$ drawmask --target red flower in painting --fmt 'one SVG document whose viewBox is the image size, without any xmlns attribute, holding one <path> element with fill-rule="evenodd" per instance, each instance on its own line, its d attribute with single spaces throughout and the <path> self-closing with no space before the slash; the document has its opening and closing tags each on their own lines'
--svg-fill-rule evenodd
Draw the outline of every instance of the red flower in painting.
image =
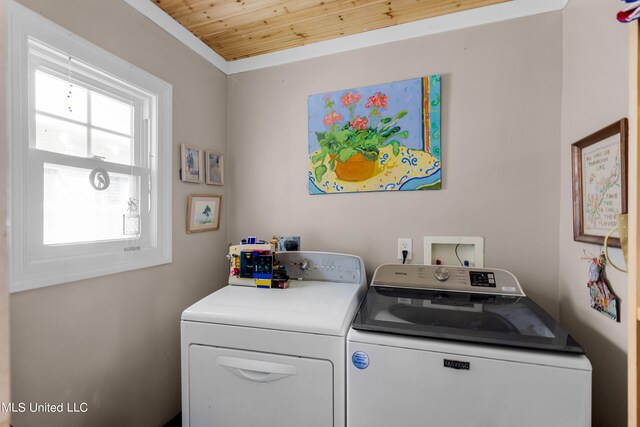
<svg viewBox="0 0 640 427">
<path fill-rule="evenodd" d="M 335 112 L 335 111 L 331 111 L 333 112 L 327 114 L 324 118 L 323 123 L 327 126 L 331 126 L 335 123 L 339 121 L 343 118 L 341 114 Z"/>
<path fill-rule="evenodd" d="M 342 96 L 342 106 L 347 107 L 348 107 L 354 104 L 358 103 L 361 98 L 361 96 L 358 92 L 352 93 L 354 92 L 350 92 Z"/>
<path fill-rule="evenodd" d="M 355 119 L 350 123 L 353 128 L 357 130 L 363 130 L 367 128 L 368 123 L 368 119 L 365 117 L 357 116 L 357 118 Z"/>
<path fill-rule="evenodd" d="M 371 108 L 372 106 L 376 108 L 387 108 L 387 95 L 377 92 L 376 94 L 370 97 L 365 105 L 366 108 Z"/>
</svg>

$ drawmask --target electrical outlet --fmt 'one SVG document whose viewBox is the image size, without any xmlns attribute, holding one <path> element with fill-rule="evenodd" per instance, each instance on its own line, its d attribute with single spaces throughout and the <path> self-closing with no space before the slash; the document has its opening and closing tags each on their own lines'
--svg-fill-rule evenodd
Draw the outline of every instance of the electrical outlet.
<svg viewBox="0 0 640 427">
<path fill-rule="evenodd" d="M 398 238 L 398 259 L 402 260 L 403 258 L 402 251 L 404 250 L 408 251 L 407 260 L 411 260 L 412 258 L 412 238 Z"/>
</svg>

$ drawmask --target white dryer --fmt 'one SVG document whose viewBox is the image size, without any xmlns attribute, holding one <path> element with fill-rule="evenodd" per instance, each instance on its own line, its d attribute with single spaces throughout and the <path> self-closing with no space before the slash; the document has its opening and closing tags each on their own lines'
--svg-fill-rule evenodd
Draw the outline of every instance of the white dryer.
<svg viewBox="0 0 640 427">
<path fill-rule="evenodd" d="M 591 425 L 591 366 L 581 347 L 556 321 L 524 294 L 515 276 L 505 270 L 417 265 L 383 265 L 376 270 L 372 283 L 355 319 L 347 339 L 348 362 L 347 377 L 347 427 L 385 427 L 396 425 L 407 427 L 472 427 L 587 427 Z"/>
<path fill-rule="evenodd" d="M 286 289 L 262 289 L 253 287 L 227 286 L 202 299 L 183 312 L 181 324 L 182 388 L 182 412 L 183 426 L 246 427 L 254 426 L 267 427 L 345 427 L 346 335 L 361 300 L 366 292 L 366 276 L 362 259 L 356 256 L 319 252 L 282 252 L 276 256 L 291 278 L 290 287 Z"/>
</svg>

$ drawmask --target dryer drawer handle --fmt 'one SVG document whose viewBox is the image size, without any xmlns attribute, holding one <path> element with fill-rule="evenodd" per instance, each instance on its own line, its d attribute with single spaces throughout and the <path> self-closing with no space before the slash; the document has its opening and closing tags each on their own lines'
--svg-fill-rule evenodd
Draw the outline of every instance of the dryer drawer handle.
<svg viewBox="0 0 640 427">
<path fill-rule="evenodd" d="M 249 359 L 220 356 L 217 359 L 217 364 L 225 368 L 235 375 L 242 378 L 258 382 L 272 382 L 289 376 L 296 375 L 297 371 L 295 366 Z"/>
</svg>

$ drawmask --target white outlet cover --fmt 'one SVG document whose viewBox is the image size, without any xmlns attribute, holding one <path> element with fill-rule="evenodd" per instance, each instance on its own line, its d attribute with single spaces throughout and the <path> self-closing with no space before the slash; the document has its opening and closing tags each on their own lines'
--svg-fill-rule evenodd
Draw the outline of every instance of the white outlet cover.
<svg viewBox="0 0 640 427">
<path fill-rule="evenodd" d="M 398 248 L 397 255 L 398 259 L 402 260 L 403 258 L 402 254 L 402 250 L 405 250 L 405 247 L 408 252 L 407 260 L 411 260 L 412 258 L 412 238 L 398 238 Z"/>
</svg>

